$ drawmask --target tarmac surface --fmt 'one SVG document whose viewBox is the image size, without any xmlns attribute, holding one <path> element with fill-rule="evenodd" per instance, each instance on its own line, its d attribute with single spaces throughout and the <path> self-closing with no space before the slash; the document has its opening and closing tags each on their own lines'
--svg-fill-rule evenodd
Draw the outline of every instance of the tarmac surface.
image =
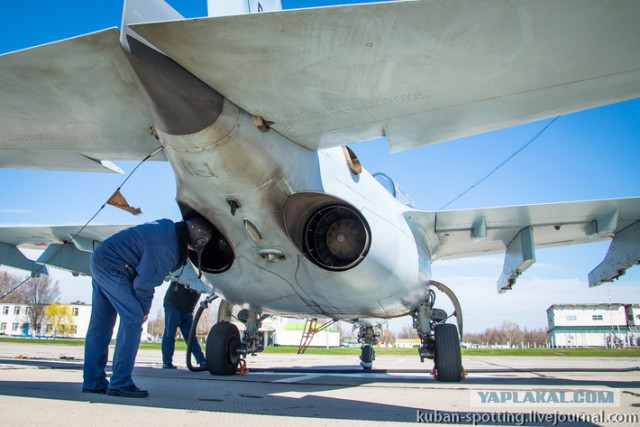
<svg viewBox="0 0 640 427">
<path fill-rule="evenodd" d="M 431 362 L 420 363 L 418 356 L 378 356 L 371 373 L 359 370 L 357 356 L 278 355 L 264 354 L 248 358 L 249 374 L 229 377 L 212 376 L 207 372 L 190 372 L 185 367 L 184 352 L 176 352 L 177 370 L 161 370 L 160 350 L 140 350 L 133 375 L 137 385 L 150 391 L 150 398 L 138 399 L 81 393 L 83 347 L 30 344 L 0 343 L 0 419 L 5 426 L 47 425 L 136 426 L 214 425 L 219 426 L 369 426 L 426 423 L 434 425 L 572 425 L 640 426 L 640 359 L 632 358 L 497 357 L 462 357 L 468 378 L 462 383 L 437 383 L 430 374 Z"/>
</svg>

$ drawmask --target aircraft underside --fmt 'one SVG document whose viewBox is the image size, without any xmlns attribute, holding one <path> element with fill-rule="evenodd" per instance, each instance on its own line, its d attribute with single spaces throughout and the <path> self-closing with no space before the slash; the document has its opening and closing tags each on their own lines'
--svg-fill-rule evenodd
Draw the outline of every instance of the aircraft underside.
<svg viewBox="0 0 640 427">
<path fill-rule="evenodd" d="M 270 314 L 349 321 L 360 326 L 359 340 L 362 344 L 361 363 L 366 370 L 371 368 L 380 332 L 380 320 L 414 313 L 414 322 L 423 342 L 420 351 L 421 358 L 436 358 L 436 332 L 457 343 L 458 333 L 454 325 L 440 326 L 449 316 L 433 307 L 435 294 L 430 288 L 430 254 L 416 240 L 403 215 L 407 207 L 394 199 L 365 171 L 358 167 L 356 155 L 340 147 L 317 151 L 305 149 L 272 130 L 262 120 L 243 111 L 170 59 L 129 36 L 129 58 L 156 124 L 156 131 L 177 177 L 177 199 L 184 218 L 204 217 L 217 232 L 199 259 L 192 256 L 191 261 L 214 293 L 224 299 L 218 324 L 212 328 L 207 346 L 208 367 L 213 374 L 234 374 L 242 357 L 262 350 L 258 335 L 261 319 Z M 233 305 L 243 308 L 238 317 L 245 325 L 242 338 L 230 319 Z M 459 360 L 444 380 L 460 380 Z M 390 200 L 382 211 L 374 200 Z M 174 95 L 168 87 L 181 88 Z"/>
</svg>

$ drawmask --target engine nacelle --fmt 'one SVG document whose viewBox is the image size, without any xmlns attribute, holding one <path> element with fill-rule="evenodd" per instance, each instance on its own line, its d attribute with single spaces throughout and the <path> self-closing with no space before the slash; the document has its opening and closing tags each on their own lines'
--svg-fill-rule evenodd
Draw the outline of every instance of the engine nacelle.
<svg viewBox="0 0 640 427">
<path fill-rule="evenodd" d="M 340 199 L 320 193 L 296 193 L 288 198 L 284 208 L 284 221 L 287 234 L 291 240 L 304 256 L 316 265 L 329 271 L 342 271 L 347 270 L 359 264 L 366 256 L 371 244 L 371 233 L 368 223 L 358 210 Z"/>
</svg>

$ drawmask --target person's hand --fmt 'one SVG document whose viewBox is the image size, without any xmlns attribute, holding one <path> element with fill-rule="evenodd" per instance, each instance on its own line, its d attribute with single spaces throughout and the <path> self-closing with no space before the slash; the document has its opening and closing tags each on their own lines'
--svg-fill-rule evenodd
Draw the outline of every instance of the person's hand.
<svg viewBox="0 0 640 427">
<path fill-rule="evenodd" d="M 145 323 L 148 319 L 148 315 L 145 315 L 143 319 L 143 323 Z"/>
</svg>

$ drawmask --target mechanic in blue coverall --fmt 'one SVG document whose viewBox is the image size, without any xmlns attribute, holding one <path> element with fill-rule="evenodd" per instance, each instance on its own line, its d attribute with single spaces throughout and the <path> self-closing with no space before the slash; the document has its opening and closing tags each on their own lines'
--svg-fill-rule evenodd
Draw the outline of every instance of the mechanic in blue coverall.
<svg viewBox="0 0 640 427">
<path fill-rule="evenodd" d="M 121 230 L 98 245 L 91 258 L 92 288 L 92 311 L 86 339 L 82 391 L 86 393 L 97 393 L 128 397 L 148 397 L 148 391 L 137 388 L 132 379 L 132 373 L 142 331 L 142 325 L 147 319 L 156 286 L 162 284 L 164 277 L 187 263 L 188 250 L 196 251 L 199 261 L 205 247 L 212 235 L 211 225 L 201 217 L 175 223 L 167 218 Z M 117 334 L 111 380 L 107 380 L 105 369 L 108 358 L 108 349 L 117 315 L 121 318 Z"/>
<path fill-rule="evenodd" d="M 189 289 L 182 284 L 177 282 L 172 282 L 169 287 L 165 295 L 164 302 L 165 324 L 164 333 L 162 339 L 162 357 L 164 369 L 176 369 L 172 362 L 175 349 L 175 341 L 177 329 L 180 328 L 184 341 L 188 341 L 189 336 L 193 321 L 193 312 L 200 297 L 200 293 L 194 290 Z M 197 362 L 201 368 L 206 367 L 205 357 L 195 336 L 192 348 L 192 352 Z"/>
</svg>

